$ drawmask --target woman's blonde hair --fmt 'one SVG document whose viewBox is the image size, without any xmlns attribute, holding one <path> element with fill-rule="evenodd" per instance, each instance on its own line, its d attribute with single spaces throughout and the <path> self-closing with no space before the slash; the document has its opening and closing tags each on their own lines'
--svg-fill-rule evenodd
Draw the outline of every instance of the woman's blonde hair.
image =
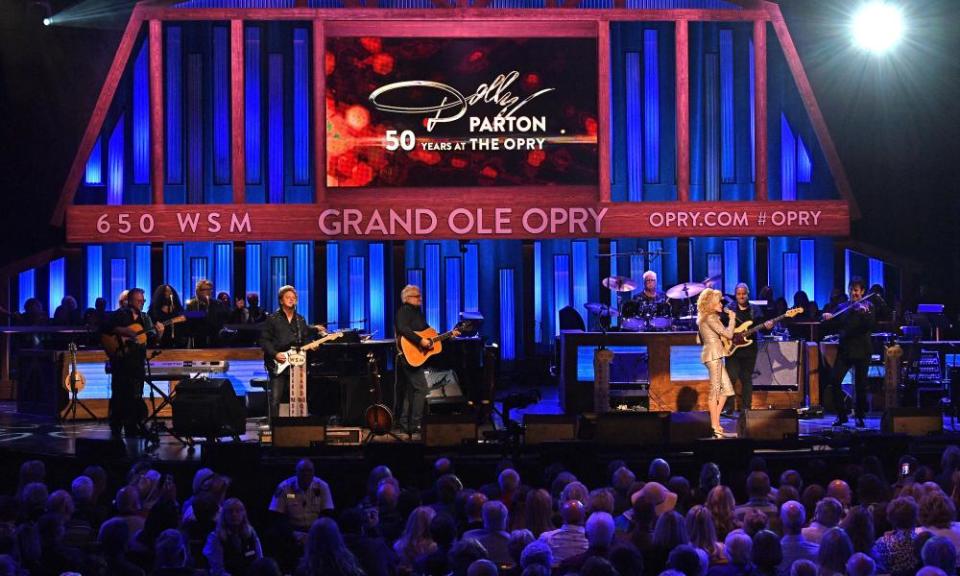
<svg viewBox="0 0 960 576">
<path fill-rule="evenodd" d="M 700 324 L 706 316 L 716 312 L 710 308 L 715 302 L 719 300 L 722 294 L 719 290 L 709 288 L 705 288 L 700 294 L 697 301 L 697 306 L 698 314 L 697 323 Z"/>
</svg>

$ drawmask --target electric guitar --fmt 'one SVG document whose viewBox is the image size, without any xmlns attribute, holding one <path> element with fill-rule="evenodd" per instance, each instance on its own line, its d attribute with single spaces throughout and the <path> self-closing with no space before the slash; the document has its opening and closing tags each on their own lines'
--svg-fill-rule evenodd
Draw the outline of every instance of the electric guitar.
<svg viewBox="0 0 960 576">
<path fill-rule="evenodd" d="M 77 367 L 77 347 L 75 343 L 71 342 L 68 347 L 70 355 L 70 372 L 66 377 L 63 384 L 68 393 L 80 393 L 85 387 L 86 380 L 84 375 L 80 373 Z"/>
<path fill-rule="evenodd" d="M 738 349 L 752 344 L 753 340 L 749 338 L 752 334 L 761 329 L 766 322 L 753 326 L 753 321 L 746 321 L 735 328 L 733 338 L 728 339 L 721 336 L 721 340 L 727 355 L 730 355 Z M 775 323 L 785 318 L 792 318 L 800 314 L 805 310 L 801 307 L 797 307 L 789 310 L 784 314 L 769 321 Z"/>
<path fill-rule="evenodd" d="M 135 322 L 126 326 L 135 332 L 135 337 L 125 337 L 118 334 L 110 333 L 106 333 L 101 336 L 101 343 L 105 352 L 111 359 L 123 356 L 127 352 L 127 347 L 132 345 L 145 346 L 147 342 L 147 331 L 141 322 Z M 181 315 L 155 324 L 162 324 L 165 328 L 177 324 L 182 323 L 187 321 L 186 316 Z"/>
<path fill-rule="evenodd" d="M 302 366 L 306 364 L 306 353 L 317 348 L 323 344 L 338 339 L 343 336 L 343 332 L 330 333 L 323 337 L 298 348 L 293 348 L 285 352 L 286 358 L 285 362 L 275 362 L 276 366 L 275 370 L 278 375 L 284 372 L 288 367 L 295 366 Z"/>
<path fill-rule="evenodd" d="M 432 347 L 425 350 L 420 347 L 418 343 L 414 343 L 403 337 L 399 337 L 400 345 L 402 353 L 408 364 L 412 367 L 417 367 L 421 366 L 431 357 L 442 352 L 442 342 L 454 336 L 454 332 L 470 330 L 472 325 L 471 321 L 465 321 L 457 324 L 452 330 L 439 335 L 434 328 L 428 328 L 424 330 L 414 332 L 420 337 L 430 340 Z"/>
</svg>

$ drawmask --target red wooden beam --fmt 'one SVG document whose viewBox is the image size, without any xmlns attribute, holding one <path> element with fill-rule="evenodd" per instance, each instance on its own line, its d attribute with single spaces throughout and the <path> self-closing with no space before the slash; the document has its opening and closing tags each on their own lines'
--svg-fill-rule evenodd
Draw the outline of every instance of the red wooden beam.
<svg viewBox="0 0 960 576">
<path fill-rule="evenodd" d="M 313 100 L 314 142 L 314 165 L 315 169 L 314 184 L 314 202 L 319 203 L 326 201 L 326 174 L 327 170 L 326 151 L 326 105 L 325 88 L 326 74 L 325 70 L 326 46 L 326 36 L 323 20 L 313 20 Z"/>
<path fill-rule="evenodd" d="M 824 118 L 789 31 L 778 6 L 774 4 L 768 4 L 768 9 L 779 41 L 816 135 L 841 197 L 845 199 L 850 206 L 850 214 L 853 219 L 859 219 L 861 215 L 844 168 L 835 145 L 830 135 Z"/>
<path fill-rule="evenodd" d="M 149 73 L 151 160 L 151 184 L 153 204 L 160 205 L 164 204 L 164 193 L 165 175 L 164 152 L 165 135 L 164 128 L 164 85 L 163 62 L 163 22 L 152 19 L 149 23 Z"/>
<path fill-rule="evenodd" d="M 597 44 L 598 80 L 598 125 L 599 199 L 603 202 L 609 202 L 611 197 L 610 156 L 611 144 L 609 136 L 611 132 L 610 127 L 611 118 L 610 109 L 610 49 L 610 23 L 601 21 L 596 23 Z"/>
<path fill-rule="evenodd" d="M 558 8 L 552 9 L 487 9 L 488 0 L 477 0 L 472 7 L 452 7 L 448 9 L 384 9 L 359 7 L 358 0 L 344 0 L 346 7 L 341 9 L 319 8 L 181 8 L 158 6 L 140 6 L 144 18 L 185 21 L 189 20 L 208 21 L 240 19 L 264 21 L 317 19 L 333 21 L 371 20 L 392 20 L 404 23 L 423 21 L 481 20 L 507 22 L 518 20 L 559 22 L 608 20 L 613 21 L 673 21 L 677 20 L 727 22 L 744 22 L 771 18 L 767 11 L 760 9 L 731 10 L 727 9 L 670 9 L 666 10 L 621 8 L 619 3 L 615 1 L 617 8 L 607 9 Z"/>
<path fill-rule="evenodd" d="M 677 161 L 677 199 L 681 202 L 689 201 L 690 175 L 689 90 L 688 22 L 685 20 L 677 20 L 675 26 L 676 82 L 676 133 Z"/>
<path fill-rule="evenodd" d="M 367 20 L 326 22 L 325 27 L 325 35 L 332 37 L 364 37 L 368 36 L 419 37 L 472 38 L 491 37 L 495 38 L 515 36 L 527 38 L 538 37 L 597 37 L 597 21 L 579 21 L 562 23 L 517 21 L 513 22 L 491 21 L 454 21 L 438 28 L 438 22 L 396 22 L 371 20 Z"/>
<path fill-rule="evenodd" d="M 70 169 L 59 199 L 50 222 L 54 226 L 62 226 L 67 207 L 71 205 L 84 173 L 86 163 L 100 133 L 121 78 L 129 60 L 135 42 L 144 19 L 141 6 L 135 6 L 127 25 L 99 95 L 90 119 Z"/>
<path fill-rule="evenodd" d="M 767 92 L 767 54 L 766 29 L 767 23 L 763 21 L 755 21 L 753 33 L 754 49 L 754 74 L 755 134 L 755 199 L 762 201 L 768 199 L 768 165 Z"/>
<path fill-rule="evenodd" d="M 245 49 L 243 20 L 231 20 L 231 149 L 233 201 L 236 205 L 246 202 L 245 187 L 246 176 L 245 171 L 245 91 L 244 87 L 245 77 Z"/>
</svg>

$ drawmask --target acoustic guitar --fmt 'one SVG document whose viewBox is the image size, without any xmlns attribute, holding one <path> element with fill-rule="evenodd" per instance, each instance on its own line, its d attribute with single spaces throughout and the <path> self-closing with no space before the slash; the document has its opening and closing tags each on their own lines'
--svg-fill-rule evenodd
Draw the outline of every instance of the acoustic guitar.
<svg viewBox="0 0 960 576">
<path fill-rule="evenodd" d="M 135 337 L 124 337 L 114 333 L 104 333 L 101 337 L 101 343 L 104 350 L 110 358 L 122 357 L 126 352 L 128 346 L 146 346 L 147 340 L 147 331 L 141 322 L 135 322 L 127 326 L 135 332 Z M 187 320 L 186 316 L 181 315 L 155 324 L 162 324 L 165 328 L 175 324 L 186 322 Z"/>
<path fill-rule="evenodd" d="M 68 347 L 70 355 L 70 372 L 66 377 L 63 384 L 68 393 L 72 394 L 81 392 L 85 387 L 85 377 L 77 368 L 77 347 L 75 343 L 71 342 Z"/>
<path fill-rule="evenodd" d="M 727 355 L 730 355 L 738 349 L 752 344 L 753 340 L 748 337 L 762 328 L 766 321 L 753 327 L 753 321 L 747 321 L 734 328 L 734 335 L 732 339 L 727 339 L 721 336 L 721 340 Z M 769 321 L 775 323 L 785 318 L 792 318 L 800 314 L 805 310 L 801 307 L 797 307 L 789 310 L 784 314 Z"/>
<path fill-rule="evenodd" d="M 442 342 L 452 337 L 456 331 L 466 331 L 470 330 L 472 325 L 470 321 L 465 321 L 457 324 L 452 330 L 439 335 L 434 328 L 428 328 L 424 330 L 414 332 L 421 338 L 428 339 L 432 345 L 429 349 L 424 349 L 417 343 L 410 342 L 407 338 L 399 337 L 401 351 L 408 364 L 412 367 L 417 367 L 421 366 L 431 357 L 442 352 Z"/>
<path fill-rule="evenodd" d="M 343 336 L 343 332 L 330 333 L 323 337 L 298 348 L 293 348 L 283 353 L 286 355 L 286 360 L 281 363 L 275 361 L 276 365 L 276 374 L 282 374 L 289 366 L 302 366 L 306 364 L 306 352 L 313 350 L 326 343 L 337 339 Z"/>
</svg>

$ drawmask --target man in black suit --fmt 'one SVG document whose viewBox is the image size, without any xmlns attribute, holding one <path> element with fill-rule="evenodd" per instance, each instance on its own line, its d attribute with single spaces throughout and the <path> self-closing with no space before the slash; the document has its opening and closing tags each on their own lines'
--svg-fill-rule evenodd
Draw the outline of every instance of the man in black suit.
<svg viewBox="0 0 960 576">
<path fill-rule="evenodd" d="M 865 283 L 862 278 L 855 277 L 850 280 L 849 290 L 851 296 L 849 301 L 840 305 L 835 312 L 823 314 L 823 321 L 839 326 L 839 347 L 832 374 L 833 397 L 838 416 L 832 426 L 843 426 L 848 420 L 844 404 L 844 394 L 842 390 L 842 380 L 852 366 L 854 370 L 855 410 L 856 427 L 861 428 L 865 427 L 864 418 L 867 406 L 866 399 L 866 385 L 869 362 L 872 352 L 871 334 L 875 324 L 875 309 L 870 303 L 863 299 L 865 294 Z"/>
</svg>

